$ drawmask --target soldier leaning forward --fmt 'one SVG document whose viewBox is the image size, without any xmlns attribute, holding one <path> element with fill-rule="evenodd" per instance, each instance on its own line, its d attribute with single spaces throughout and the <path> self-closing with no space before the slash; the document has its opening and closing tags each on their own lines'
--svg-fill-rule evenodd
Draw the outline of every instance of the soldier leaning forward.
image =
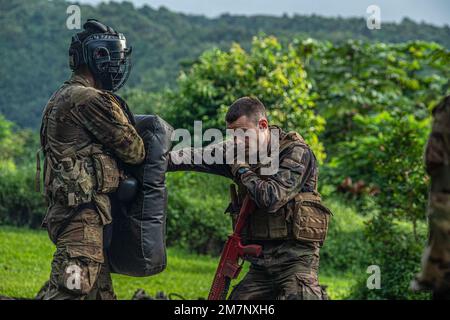
<svg viewBox="0 0 450 320">
<path fill-rule="evenodd" d="M 269 299 L 289 299 L 314 300 L 327 299 L 325 291 L 319 284 L 318 278 L 319 262 L 319 252 L 325 238 L 331 213 L 321 202 L 321 198 L 317 190 L 318 169 L 316 159 L 313 152 L 297 132 L 285 132 L 277 127 L 268 125 L 264 105 L 256 98 L 243 97 L 231 105 L 226 116 L 227 129 L 241 129 L 246 132 L 250 129 L 257 131 L 257 146 L 262 138 L 267 142 L 272 130 L 278 131 L 279 141 L 279 167 L 277 173 L 264 176 L 261 163 L 251 164 L 240 164 L 235 161 L 232 165 L 200 163 L 195 165 L 193 159 L 201 158 L 200 149 L 187 149 L 170 152 L 169 171 L 187 170 L 217 174 L 233 179 L 238 184 L 238 192 L 232 192 L 232 202 L 227 210 L 235 221 L 244 198 L 248 193 L 257 206 L 256 211 L 251 214 L 243 237 L 245 244 L 258 244 L 263 246 L 262 256 L 247 258 L 251 263 L 249 271 L 240 283 L 236 285 L 228 298 L 242 300 Z M 219 147 L 226 149 L 227 141 Z M 209 145 L 212 150 L 219 145 Z"/>
<path fill-rule="evenodd" d="M 45 194 L 48 204 L 48 210 L 42 225 L 47 228 L 49 236 L 56 248 L 51 267 L 51 274 L 46 290 L 39 295 L 43 299 L 115 299 L 107 263 L 103 250 L 103 230 L 112 220 L 109 194 L 117 190 L 122 175 L 121 164 L 139 164 L 145 159 L 144 143 L 133 127 L 134 119 L 125 102 L 113 93 L 125 83 L 129 72 L 129 56 L 131 52 L 123 35 L 95 20 L 89 20 L 84 25 L 84 30 L 73 37 L 69 52 L 70 64 L 73 74 L 51 97 L 44 111 L 41 129 L 41 144 L 45 158 L 43 170 Z M 39 169 L 36 178 L 40 178 Z"/>
</svg>

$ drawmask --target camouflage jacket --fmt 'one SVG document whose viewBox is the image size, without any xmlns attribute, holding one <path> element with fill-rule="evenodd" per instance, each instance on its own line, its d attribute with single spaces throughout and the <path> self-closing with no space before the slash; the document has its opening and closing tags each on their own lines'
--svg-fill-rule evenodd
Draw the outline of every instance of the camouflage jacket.
<svg viewBox="0 0 450 320">
<path fill-rule="evenodd" d="M 301 136 L 294 132 L 285 133 L 279 127 L 273 127 L 279 130 L 280 143 L 279 156 L 279 168 L 276 174 L 269 176 L 262 176 L 260 173 L 261 165 L 251 165 L 251 170 L 242 175 L 240 180 L 236 181 L 238 188 L 237 201 L 232 202 L 227 210 L 235 218 L 244 197 L 248 192 L 258 208 L 256 213 L 250 216 L 250 220 L 261 217 L 265 224 L 270 224 L 272 228 L 257 231 L 252 237 L 247 237 L 254 240 L 285 239 L 289 238 L 284 227 L 294 208 L 294 200 L 300 193 L 312 193 L 317 194 L 317 183 L 318 173 L 317 162 L 313 152 L 305 142 Z M 233 179 L 230 166 L 221 164 L 194 164 L 195 153 L 203 152 L 201 149 L 190 149 L 190 154 L 185 150 L 172 151 L 169 157 L 168 171 L 195 171 L 220 175 Z M 187 154 L 191 159 L 188 165 L 186 160 L 181 164 L 175 164 L 172 158 L 182 159 Z M 255 228 L 259 229 L 261 221 L 257 222 L 250 221 L 249 225 L 254 224 Z M 279 226 L 280 232 L 276 230 Z"/>
<path fill-rule="evenodd" d="M 77 169 L 76 174 L 82 179 L 81 172 L 89 172 L 89 166 L 94 166 L 92 156 L 97 155 L 104 174 L 116 165 L 120 167 L 121 162 L 129 164 L 140 164 L 146 155 L 143 142 L 133 126 L 134 119 L 125 102 L 119 97 L 111 93 L 95 89 L 88 80 L 78 75 L 74 75 L 67 81 L 52 95 L 44 110 L 41 128 L 41 145 L 45 156 L 44 167 L 44 187 L 49 206 L 43 225 L 50 223 L 57 224 L 71 216 L 76 208 L 66 203 L 70 202 L 56 200 L 54 189 L 61 186 L 55 185 L 55 178 L 58 172 L 69 166 L 77 165 L 80 159 L 85 160 Z M 101 182 L 98 178 L 86 179 L 81 184 L 81 190 L 92 188 L 93 192 L 86 201 L 91 200 L 97 208 L 104 224 L 111 223 L 111 211 L 109 198 L 106 190 L 101 191 L 96 188 L 95 184 Z M 110 181 L 117 182 L 118 178 L 115 171 L 113 176 L 109 176 Z"/>
</svg>

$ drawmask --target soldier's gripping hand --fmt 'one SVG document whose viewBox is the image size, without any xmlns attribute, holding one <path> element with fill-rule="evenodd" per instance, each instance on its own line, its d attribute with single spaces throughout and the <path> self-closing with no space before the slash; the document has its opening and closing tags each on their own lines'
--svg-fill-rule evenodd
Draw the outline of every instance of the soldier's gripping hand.
<svg viewBox="0 0 450 320">
<path fill-rule="evenodd" d="M 249 171 L 250 170 L 250 166 L 246 163 L 237 163 L 236 159 L 234 163 L 230 165 L 230 169 L 234 179 L 237 180 L 239 180 L 241 176 L 241 175 Z"/>
<path fill-rule="evenodd" d="M 240 164 L 233 165 L 231 170 L 236 173 L 234 175 L 238 179 L 237 181 L 246 187 L 250 195 L 258 207 L 264 209 L 270 213 L 278 211 L 284 205 L 296 196 L 300 191 L 309 175 L 308 168 L 311 168 L 311 162 L 313 158 L 311 151 L 303 146 L 295 146 L 281 156 L 280 157 L 280 165 L 276 174 L 269 176 L 263 177 L 258 174 L 244 165 Z"/>
</svg>

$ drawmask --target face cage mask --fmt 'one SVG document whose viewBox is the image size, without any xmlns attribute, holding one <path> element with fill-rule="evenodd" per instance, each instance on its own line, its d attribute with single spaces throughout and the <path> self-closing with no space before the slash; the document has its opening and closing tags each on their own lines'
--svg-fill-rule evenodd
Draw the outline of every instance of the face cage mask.
<svg viewBox="0 0 450 320">
<path fill-rule="evenodd" d="M 83 54 L 89 68 L 94 75 L 95 79 L 100 82 L 102 89 L 114 92 L 121 88 L 126 82 L 129 76 L 131 69 L 131 63 L 130 56 L 133 48 L 127 48 L 125 37 L 121 34 L 95 34 L 88 37 L 83 43 Z"/>
</svg>

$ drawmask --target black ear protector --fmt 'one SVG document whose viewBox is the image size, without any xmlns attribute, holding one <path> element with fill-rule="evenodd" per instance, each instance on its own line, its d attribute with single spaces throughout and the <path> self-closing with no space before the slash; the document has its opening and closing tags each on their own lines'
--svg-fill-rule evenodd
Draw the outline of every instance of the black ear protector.
<svg viewBox="0 0 450 320">
<path fill-rule="evenodd" d="M 82 44 L 78 37 L 78 35 L 76 35 L 72 37 L 72 42 L 69 51 L 69 65 L 71 69 L 71 70 L 75 70 L 79 68 L 82 63 Z"/>
</svg>

